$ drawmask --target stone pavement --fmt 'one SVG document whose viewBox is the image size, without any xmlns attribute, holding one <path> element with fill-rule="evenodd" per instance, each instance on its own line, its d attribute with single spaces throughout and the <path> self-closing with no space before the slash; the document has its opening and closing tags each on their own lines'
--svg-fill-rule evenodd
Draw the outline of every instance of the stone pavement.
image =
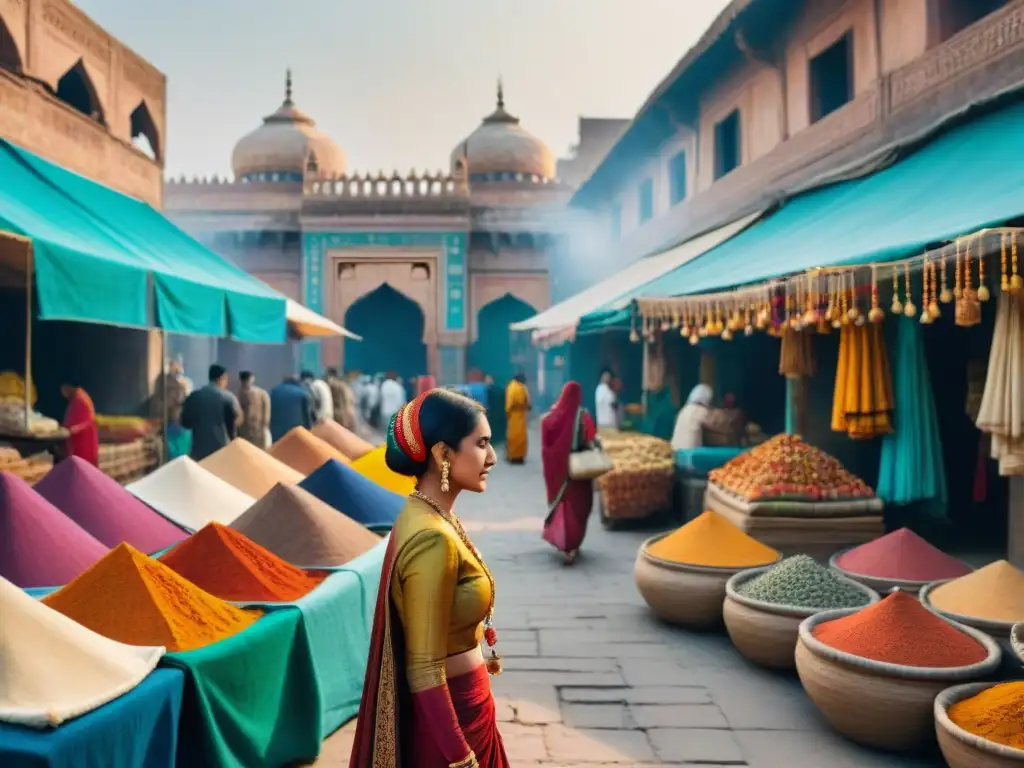
<svg viewBox="0 0 1024 768">
<path fill-rule="evenodd" d="M 536 435 L 531 435 L 531 456 L 526 466 L 496 466 L 486 495 L 461 497 L 456 507 L 495 574 L 497 586 L 496 625 L 505 673 L 492 679 L 507 753 L 514 768 L 624 766 L 749 766 L 753 768 L 920 768 L 942 764 L 941 760 L 921 761 L 870 752 L 850 744 L 829 729 L 804 694 L 796 677 L 774 674 L 749 665 L 736 653 L 725 634 L 693 634 L 653 621 L 633 583 L 632 570 L 636 549 L 651 532 L 606 532 L 594 517 L 578 563 L 566 568 L 539 535 L 545 506 Z M 330 738 L 317 765 L 346 766 L 354 722 Z"/>
</svg>

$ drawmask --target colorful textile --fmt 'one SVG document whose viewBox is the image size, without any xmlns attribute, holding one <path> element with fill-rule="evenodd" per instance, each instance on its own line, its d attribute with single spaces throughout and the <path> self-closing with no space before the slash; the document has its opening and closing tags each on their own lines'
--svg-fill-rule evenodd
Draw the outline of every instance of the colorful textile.
<svg viewBox="0 0 1024 768">
<path fill-rule="evenodd" d="M 0 646 L 3 650 L 4 673 L 0 678 L 0 721 L 40 729 L 50 728 L 91 711 L 132 690 L 153 671 L 164 652 L 164 648 L 129 646 L 107 639 L 37 601 L 10 582 L 0 578 Z"/>
<path fill-rule="evenodd" d="M 300 487 L 352 519 L 374 530 L 389 529 L 393 524 L 404 503 L 404 498 L 382 487 L 353 469 L 335 461 L 329 461 L 300 483 Z"/>
<path fill-rule="evenodd" d="M 34 487 L 35 491 L 106 546 L 112 548 L 125 541 L 144 553 L 151 553 L 167 547 L 185 538 L 185 532 L 148 507 L 108 476 L 79 457 L 73 457 L 58 464 Z"/>
<path fill-rule="evenodd" d="M 319 685 L 302 612 L 291 604 L 271 611 L 242 632 L 200 649 L 166 655 L 160 665 L 184 670 L 188 679 L 181 715 L 178 765 L 194 768 L 251 768 L 255 766 L 281 766 L 310 762 L 319 754 L 321 729 Z"/>
<path fill-rule="evenodd" d="M 506 457 L 511 462 L 521 462 L 526 459 L 527 449 L 527 420 L 531 404 L 529 393 L 525 385 L 516 380 L 512 380 L 506 389 L 505 406 L 505 412 L 507 420 L 506 447 Z"/>
<path fill-rule="evenodd" d="M 175 768 L 178 748 L 178 732 L 185 677 L 178 669 L 157 669 L 135 688 L 101 707 L 51 730 L 41 731 L 0 723 L 0 766 L 7 768 Z"/>
<path fill-rule="evenodd" d="M 947 489 L 942 447 L 937 415 L 920 324 L 911 318 L 901 317 L 897 321 L 894 380 L 894 432 L 883 438 L 876 495 L 887 504 L 903 505 L 928 500 L 927 511 L 935 517 L 944 517 L 946 513 Z"/>
<path fill-rule="evenodd" d="M 66 442 L 66 451 L 68 456 L 77 456 L 94 466 L 98 467 L 99 455 L 99 439 L 96 421 L 96 413 L 92 400 L 85 390 L 79 387 L 75 389 L 69 400 L 62 426 L 69 431 L 70 435 Z"/>
<path fill-rule="evenodd" d="M 0 472 L 0 575 L 20 587 L 39 587 L 66 584 L 108 553 L 109 549 L 38 494 L 22 480 L 10 473 Z"/>
<path fill-rule="evenodd" d="M 543 538 L 561 551 L 567 553 L 575 552 L 582 543 L 593 502 L 593 481 L 572 480 L 569 476 L 569 456 L 582 443 L 592 442 L 596 435 L 595 425 L 587 412 L 582 412 L 581 435 L 576 435 L 577 415 L 581 410 L 582 393 L 578 383 L 573 381 L 566 384 L 558 400 L 541 422 L 542 459 L 549 512 L 544 524 Z"/>
</svg>

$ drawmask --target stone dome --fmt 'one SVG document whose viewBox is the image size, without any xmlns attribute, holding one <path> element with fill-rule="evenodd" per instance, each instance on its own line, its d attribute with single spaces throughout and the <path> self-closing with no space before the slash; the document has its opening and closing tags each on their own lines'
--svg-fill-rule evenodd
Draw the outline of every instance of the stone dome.
<svg viewBox="0 0 1024 768">
<path fill-rule="evenodd" d="M 286 79 L 286 92 L 284 102 L 274 113 L 264 118 L 262 125 L 239 140 L 232 153 L 232 167 L 236 179 L 247 181 L 301 181 L 307 169 L 326 176 L 337 176 L 346 173 L 346 158 L 344 152 L 331 138 L 316 128 L 315 121 L 295 106 L 292 97 L 292 84 L 290 70 Z"/>
<path fill-rule="evenodd" d="M 470 181 L 497 181 L 552 180 L 556 175 L 556 158 L 548 146 L 542 141 L 521 127 L 519 119 L 506 111 L 502 86 L 499 81 L 496 110 L 482 121 L 480 126 L 453 150 L 451 157 L 452 170 L 456 171 L 461 160 L 466 163 Z"/>
</svg>

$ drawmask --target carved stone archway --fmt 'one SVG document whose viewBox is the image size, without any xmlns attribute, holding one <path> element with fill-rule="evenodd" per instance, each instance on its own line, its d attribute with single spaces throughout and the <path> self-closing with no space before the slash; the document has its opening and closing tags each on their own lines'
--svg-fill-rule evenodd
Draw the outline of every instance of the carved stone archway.
<svg viewBox="0 0 1024 768">
<path fill-rule="evenodd" d="M 3 16 L 0 16 L 0 69 L 5 69 L 11 71 L 20 73 L 24 68 L 23 58 L 16 41 L 11 30 Z"/>
</svg>

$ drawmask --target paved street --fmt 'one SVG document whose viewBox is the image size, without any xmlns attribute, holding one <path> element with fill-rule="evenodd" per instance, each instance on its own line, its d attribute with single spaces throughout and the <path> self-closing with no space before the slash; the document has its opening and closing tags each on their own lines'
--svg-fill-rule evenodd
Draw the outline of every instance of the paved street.
<svg viewBox="0 0 1024 768">
<path fill-rule="evenodd" d="M 653 621 L 633 585 L 632 570 L 636 549 L 649 532 L 606 532 L 594 518 L 578 564 L 567 569 L 539 536 L 545 506 L 536 437 L 531 435 L 531 456 L 526 467 L 497 466 L 486 495 L 459 499 L 458 510 L 495 573 L 498 588 L 496 622 L 505 671 L 494 683 L 503 735 L 510 761 L 517 768 L 548 766 L 583 768 L 600 765 L 658 766 L 691 765 L 763 768 L 916 768 L 941 764 L 872 753 L 851 745 L 829 730 L 805 696 L 796 678 L 760 671 L 737 655 L 725 634 L 695 635 Z M 353 722 L 329 740 L 318 765 L 346 765 Z"/>
</svg>

